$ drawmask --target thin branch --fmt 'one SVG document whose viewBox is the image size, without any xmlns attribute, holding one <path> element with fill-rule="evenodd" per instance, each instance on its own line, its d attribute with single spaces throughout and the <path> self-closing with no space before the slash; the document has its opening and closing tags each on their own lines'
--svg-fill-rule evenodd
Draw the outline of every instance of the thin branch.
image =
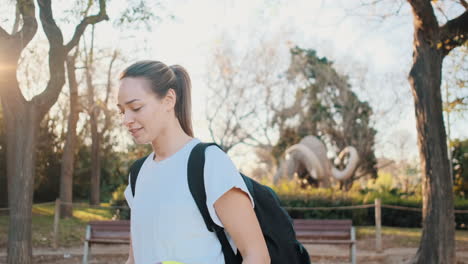
<svg viewBox="0 0 468 264">
<path fill-rule="evenodd" d="M 105 105 L 107 106 L 111 92 L 112 84 L 112 71 L 114 63 L 116 60 L 118 56 L 118 52 L 116 49 L 113 53 L 108 69 L 107 78 L 106 90 L 107 90 L 105 101 Z"/>
<path fill-rule="evenodd" d="M 89 11 L 93 4 L 93 0 L 88 0 L 88 2 L 86 10 L 83 12 L 84 16 L 87 16 Z"/>
<path fill-rule="evenodd" d="M 444 11 L 440 5 L 437 5 L 436 7 L 438 11 L 442 14 L 447 21 L 449 20 L 448 16 L 446 15 Z"/>
<path fill-rule="evenodd" d="M 100 8 L 99 12 L 97 15 L 89 16 L 86 17 L 76 26 L 74 34 L 71 40 L 66 44 L 65 48 L 65 52 L 68 53 L 72 48 L 76 46 L 79 40 L 83 34 L 85 30 L 88 25 L 93 25 L 100 22 L 104 20 L 108 20 L 109 18 L 106 12 L 106 0 L 99 0 L 99 4 Z"/>
<path fill-rule="evenodd" d="M 395 13 L 397 15 L 399 15 L 405 3 L 406 2 L 401 1 L 400 4 L 400 5 L 397 9 Z"/>
<path fill-rule="evenodd" d="M 111 123 L 111 112 L 109 109 L 109 103 L 108 103 L 111 92 L 111 79 L 113 65 L 116 60 L 118 56 L 118 52 L 116 49 L 113 53 L 110 64 L 109 64 L 107 76 L 108 77 L 106 91 L 106 97 L 104 103 L 105 104 L 101 106 L 101 110 L 103 111 L 104 115 L 104 126 L 101 132 L 99 133 L 101 138 L 102 138 L 105 132 L 110 129 Z"/>
</svg>

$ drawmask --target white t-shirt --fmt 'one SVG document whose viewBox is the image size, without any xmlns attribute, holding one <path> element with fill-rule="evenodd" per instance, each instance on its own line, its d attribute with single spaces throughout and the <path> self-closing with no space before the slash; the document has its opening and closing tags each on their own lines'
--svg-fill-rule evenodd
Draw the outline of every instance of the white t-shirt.
<svg viewBox="0 0 468 264">
<path fill-rule="evenodd" d="M 132 196 L 131 188 L 129 184 L 125 191 L 125 196 L 131 210 L 131 234 L 134 256 L 136 264 L 152 264 L 162 261 L 177 261 L 187 264 L 224 264 L 224 257 L 219 240 L 214 233 L 208 231 L 202 217 L 190 192 L 187 181 L 187 168 L 189 155 L 193 147 L 201 141 L 194 138 L 173 155 L 159 162 L 154 161 L 154 152 L 150 154 L 141 167 L 135 188 L 135 197 Z M 223 226 L 216 213 L 213 205 L 223 194 L 235 187 L 239 188 L 248 194 L 254 207 L 253 200 L 240 174 L 228 156 L 216 146 L 207 147 L 204 171 L 205 186 L 207 197 L 207 205 L 211 217 L 218 225 Z M 235 253 L 237 249 L 228 233 L 227 235 Z"/>
</svg>

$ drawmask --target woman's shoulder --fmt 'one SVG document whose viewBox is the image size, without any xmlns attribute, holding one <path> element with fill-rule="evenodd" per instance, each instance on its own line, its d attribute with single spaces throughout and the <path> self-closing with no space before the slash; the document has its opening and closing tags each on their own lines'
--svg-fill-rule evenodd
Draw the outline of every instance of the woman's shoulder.
<svg viewBox="0 0 468 264">
<path fill-rule="evenodd" d="M 206 149 L 205 156 L 205 168 L 210 168 L 216 171 L 221 170 L 227 170 L 225 169 L 237 171 L 236 167 L 231 159 L 227 153 L 226 153 L 221 149 L 217 146 L 213 145 L 214 146 L 210 146 Z"/>
<path fill-rule="evenodd" d="M 216 162 L 227 163 L 225 162 L 232 163 L 232 161 L 228 154 L 221 149 L 221 148 L 216 145 L 208 146 L 205 152 L 206 159 L 207 161 Z"/>
</svg>

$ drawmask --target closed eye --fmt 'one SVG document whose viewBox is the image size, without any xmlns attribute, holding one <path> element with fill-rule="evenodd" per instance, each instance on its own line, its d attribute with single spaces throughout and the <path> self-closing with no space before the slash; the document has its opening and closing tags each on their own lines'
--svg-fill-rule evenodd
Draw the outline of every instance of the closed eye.
<svg viewBox="0 0 468 264">
<path fill-rule="evenodd" d="M 130 109 L 134 112 L 137 112 L 144 106 L 142 106 L 138 108 Z M 119 113 L 121 115 L 123 115 L 125 113 L 124 110 L 120 110 Z"/>
</svg>

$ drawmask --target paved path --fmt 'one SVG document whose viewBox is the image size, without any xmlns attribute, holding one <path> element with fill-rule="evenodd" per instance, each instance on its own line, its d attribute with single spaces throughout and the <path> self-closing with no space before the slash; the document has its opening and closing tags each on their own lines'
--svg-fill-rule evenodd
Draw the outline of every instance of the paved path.
<svg viewBox="0 0 468 264">
<path fill-rule="evenodd" d="M 371 263 L 377 263 L 394 264 L 403 262 L 416 253 L 417 249 L 415 248 L 392 248 L 384 250 L 382 253 L 378 253 L 372 250 L 364 250 L 357 248 L 357 256 L 358 262 Z M 321 245 L 306 245 L 307 250 L 309 251 L 315 263 L 341 263 L 346 262 L 349 256 L 349 249 L 345 246 Z M 33 249 L 33 255 L 49 257 L 55 256 L 60 258 L 63 257 L 64 259 L 82 257 L 83 253 L 83 246 L 75 246 L 77 247 L 52 249 L 50 248 L 37 248 Z M 91 252 L 91 256 L 114 256 L 118 255 L 125 257 L 128 253 L 128 245 L 93 245 Z M 457 254 L 458 263 L 468 263 L 468 252 L 459 252 Z M 6 249 L 2 248 L 0 251 L 0 263 L 6 259 Z"/>
</svg>

